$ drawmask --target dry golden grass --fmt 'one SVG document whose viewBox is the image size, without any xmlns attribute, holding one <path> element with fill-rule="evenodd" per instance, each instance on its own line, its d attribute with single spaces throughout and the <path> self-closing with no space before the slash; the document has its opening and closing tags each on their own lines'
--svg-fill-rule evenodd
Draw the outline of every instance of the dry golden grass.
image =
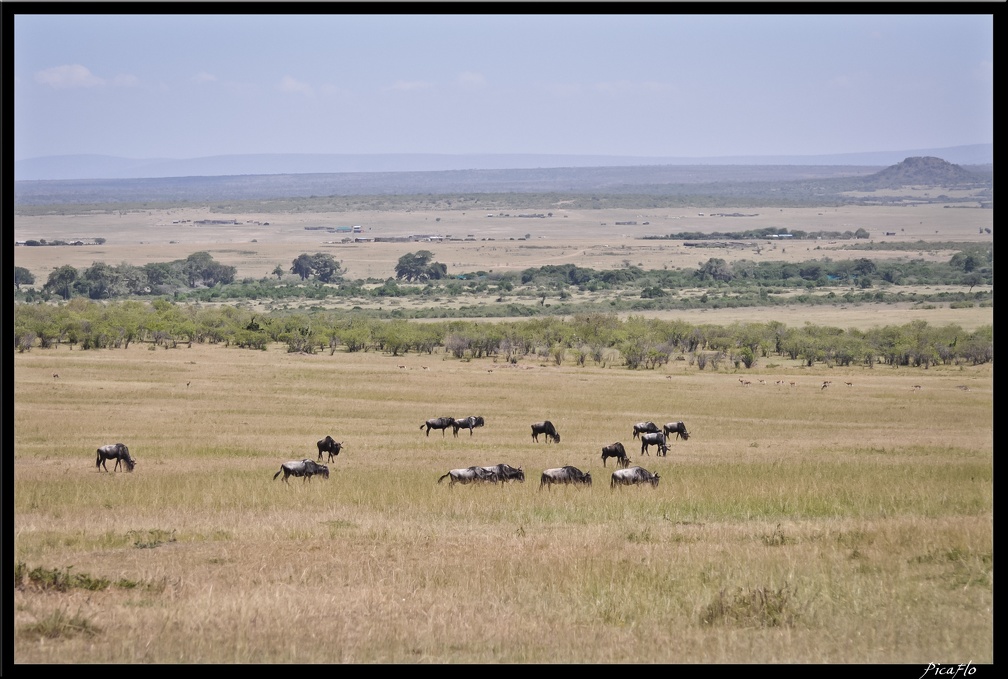
<svg viewBox="0 0 1008 679">
<path fill-rule="evenodd" d="M 167 350 L 132 344 L 127 351 L 34 350 L 14 355 L 13 546 L 15 565 L 83 574 L 114 583 L 104 589 L 46 589 L 28 577 L 15 589 L 12 631 L 15 663 L 864 663 L 993 662 L 993 367 L 809 369 L 778 359 L 761 359 L 752 371 L 702 371 L 682 360 L 656 371 L 454 360 L 443 355 L 287 354 L 279 345 L 263 352 L 204 345 Z M 635 462 L 661 474 L 660 486 L 610 489 L 599 449 L 619 439 Z M 272 480 L 282 461 L 317 456 L 315 441 L 329 433 L 345 445 L 328 480 Z M 524 467 L 525 484 L 450 487 L 436 480 L 450 468 L 500 463 Z M 692 437 L 671 443 L 668 457 L 642 456 L 630 428 L 639 420 L 685 421 Z M 592 487 L 539 490 L 539 471 L 568 463 L 593 473 Z M 139 462 L 133 474 L 95 471 L 95 447 L 125 441 Z M 458 436 L 419 429 L 426 418 L 443 415 L 483 415 L 487 426 Z M 561 444 L 533 443 L 529 425 L 546 418 L 558 425 Z"/>
<path fill-rule="evenodd" d="M 168 350 L 133 345 L 126 351 L 34 350 L 14 356 L 13 547 L 17 574 L 12 625 L 15 663 L 905 663 L 993 661 L 993 367 L 807 369 L 787 360 L 764 359 L 745 373 L 704 370 L 681 360 L 656 371 L 454 360 L 443 355 L 288 354 L 279 346 L 263 352 L 204 345 Z M 699 217 L 698 212 L 570 211 L 546 205 L 554 219 L 501 218 L 455 212 L 219 215 L 201 209 L 14 219 L 15 239 L 106 237 L 104 247 L 15 248 L 15 264 L 32 270 L 40 286 L 58 266 L 170 261 L 204 249 L 245 277 L 260 278 L 304 252 L 332 252 L 353 278 L 390 277 L 400 255 L 425 247 L 454 272 L 574 263 L 592 268 L 696 266 L 710 257 L 801 260 L 863 256 L 831 244 L 724 250 L 639 240 L 642 235 L 776 226 L 807 230 L 869 230 L 875 240 L 988 241 L 993 212 L 942 207 L 739 210 L 752 218 Z M 992 310 L 886 306 L 773 309 L 774 321 L 863 328 L 922 320 L 972 329 L 992 322 Z M 610 489 L 599 449 L 619 439 L 635 461 L 662 475 L 659 487 Z M 315 441 L 328 433 L 345 444 L 328 480 L 272 480 L 282 461 L 317 456 Z M 476 242 L 336 245 L 340 236 L 304 226 L 364 224 L 365 235 L 474 234 Z M 641 419 L 684 420 L 692 437 L 671 443 L 669 457 L 642 456 L 630 428 Z M 524 467 L 525 484 L 450 487 L 436 480 L 450 468 L 500 463 Z M 591 488 L 538 489 L 539 471 L 568 463 L 593 473 Z M 95 447 L 125 441 L 139 462 L 132 474 L 95 471 Z M 483 415 L 487 424 L 473 433 L 423 435 L 422 421 L 440 415 Z M 767 309 L 673 313 L 692 323 L 766 322 Z M 532 443 L 530 423 L 549 418 L 559 427 L 562 444 Z M 82 574 L 107 588 L 45 586 L 45 573 Z M 172 221 L 233 217 L 248 223 L 229 227 L 173 226 Z M 895 251 L 870 256 L 946 258 L 953 254 Z"/>
</svg>

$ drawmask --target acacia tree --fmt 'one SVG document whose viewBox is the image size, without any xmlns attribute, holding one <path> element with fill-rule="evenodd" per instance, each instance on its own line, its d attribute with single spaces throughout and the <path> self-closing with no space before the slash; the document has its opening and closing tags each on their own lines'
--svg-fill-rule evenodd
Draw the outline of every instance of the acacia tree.
<svg viewBox="0 0 1008 679">
<path fill-rule="evenodd" d="M 423 275 L 428 263 L 433 256 L 432 252 L 426 250 L 422 250 L 414 253 L 406 253 L 400 257 L 395 268 L 396 279 L 404 279 L 408 282 L 423 279 Z"/>
<path fill-rule="evenodd" d="M 22 284 L 27 285 L 33 285 L 35 282 L 35 278 L 31 271 L 26 268 L 16 266 L 14 269 L 14 281 L 16 289 L 20 291 Z"/>
<path fill-rule="evenodd" d="M 698 269 L 695 274 L 700 280 L 706 280 L 710 279 L 721 282 L 729 282 L 734 278 L 731 268 L 725 260 L 720 258 L 710 258 L 707 262 Z"/>
<path fill-rule="evenodd" d="M 78 275 L 76 268 L 71 265 L 64 265 L 50 273 L 46 283 L 44 284 L 43 289 L 60 295 L 64 300 L 68 300 L 71 296 L 74 284 L 77 281 Z"/>
<path fill-rule="evenodd" d="M 399 258 L 395 271 L 397 279 L 404 279 L 408 282 L 432 280 L 441 280 L 447 276 L 447 266 L 439 262 L 431 262 L 434 253 L 426 250 L 422 250 L 415 253 L 407 253 Z"/>
<path fill-rule="evenodd" d="M 342 277 L 342 271 L 340 263 L 336 261 L 332 255 L 319 252 L 313 255 L 310 259 L 312 272 L 322 283 L 329 283 Z"/>
<path fill-rule="evenodd" d="M 306 253 L 302 253 L 292 262 L 291 273 L 298 275 L 304 281 L 312 275 L 312 258 Z"/>
</svg>

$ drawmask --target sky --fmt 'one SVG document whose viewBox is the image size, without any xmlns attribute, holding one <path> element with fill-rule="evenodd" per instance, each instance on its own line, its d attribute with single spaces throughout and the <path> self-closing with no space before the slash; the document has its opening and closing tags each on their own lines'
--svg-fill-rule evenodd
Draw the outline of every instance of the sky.
<svg viewBox="0 0 1008 679">
<path fill-rule="evenodd" d="M 719 156 L 838 154 L 993 143 L 993 12 L 986 14 L 557 14 L 443 14 L 421 9 L 414 14 L 13 14 L 13 59 L 5 48 L 5 85 L 14 102 L 13 159 L 80 154 L 179 159 L 235 154 L 548 154 L 710 158 Z"/>
</svg>

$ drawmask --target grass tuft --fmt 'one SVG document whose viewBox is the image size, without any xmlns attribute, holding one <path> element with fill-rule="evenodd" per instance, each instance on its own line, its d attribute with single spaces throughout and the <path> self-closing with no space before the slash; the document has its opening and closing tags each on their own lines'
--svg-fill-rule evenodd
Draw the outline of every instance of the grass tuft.
<svg viewBox="0 0 1008 679">
<path fill-rule="evenodd" d="M 126 534 L 132 538 L 134 547 L 142 549 L 149 548 L 154 548 L 166 543 L 176 542 L 175 529 L 169 532 L 158 529 L 154 529 L 146 532 L 146 536 L 140 531 L 130 531 Z"/>
<path fill-rule="evenodd" d="M 727 624 L 742 627 L 757 627 L 761 628 L 792 627 L 800 616 L 801 605 L 797 598 L 797 590 L 787 583 L 777 590 L 760 587 L 753 589 L 738 588 L 730 594 L 725 590 L 721 590 L 713 601 L 705 607 L 700 619 L 703 625 Z"/>
<path fill-rule="evenodd" d="M 24 625 L 18 632 L 32 639 L 55 639 L 68 638 L 81 635 L 90 637 L 98 635 L 101 630 L 88 619 L 81 615 L 80 611 L 70 615 L 63 609 L 58 609 L 41 618 L 37 618 L 36 622 Z"/>
<path fill-rule="evenodd" d="M 781 546 L 795 542 L 794 540 L 786 537 L 779 523 L 776 527 L 772 534 L 762 536 L 761 539 L 764 545 L 769 546 Z"/>
<path fill-rule="evenodd" d="M 107 589 L 111 583 L 108 579 L 101 578 L 95 578 L 87 574 L 71 572 L 72 566 L 65 569 L 54 568 L 50 569 L 39 567 L 29 570 L 25 564 L 18 562 L 15 567 L 15 586 L 20 588 L 31 587 L 38 590 L 65 592 L 75 588 L 97 591 Z"/>
</svg>

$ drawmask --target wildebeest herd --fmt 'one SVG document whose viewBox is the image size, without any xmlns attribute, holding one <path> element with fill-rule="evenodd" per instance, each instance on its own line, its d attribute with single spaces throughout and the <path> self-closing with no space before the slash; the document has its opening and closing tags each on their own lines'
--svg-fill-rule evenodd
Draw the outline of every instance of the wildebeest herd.
<svg viewBox="0 0 1008 679">
<path fill-rule="evenodd" d="M 282 474 L 286 483 L 292 475 L 308 482 L 316 475 L 329 479 L 329 466 L 321 464 L 324 454 L 328 454 L 328 462 L 332 463 L 342 450 L 344 444 L 329 435 L 317 441 L 318 461 L 307 458 L 283 462 L 273 477 L 274 481 Z M 489 466 L 474 466 L 452 469 L 438 478 L 437 483 L 449 478 L 449 487 L 459 484 L 490 483 L 503 485 L 510 481 L 525 482 L 525 472 L 520 468 L 504 463 Z M 614 458 L 618 468 L 611 475 L 610 489 L 624 485 L 647 484 L 657 487 L 660 476 L 638 466 L 630 467 L 630 459 L 622 442 L 618 441 L 602 447 L 601 459 L 604 467 L 608 458 Z M 648 454 L 648 447 L 657 446 L 657 455 L 666 457 L 672 435 L 685 441 L 690 438 L 683 421 L 670 422 L 659 428 L 653 421 L 634 423 L 632 434 L 641 441 L 641 455 Z M 556 485 L 573 485 L 592 486 L 591 474 L 571 465 L 547 469 L 541 473 L 539 490 Z M 420 427 L 428 437 L 431 429 L 444 431 L 451 427 L 456 438 L 460 429 L 468 429 L 472 437 L 475 428 L 486 426 L 483 416 L 469 416 L 464 418 L 442 417 L 428 419 Z M 137 464 L 124 443 L 102 445 L 97 450 L 96 467 L 108 471 L 106 461 L 115 459 L 114 472 L 121 467 L 131 473 Z M 560 433 L 551 421 L 545 420 L 531 425 L 532 439 L 536 443 L 540 434 L 544 435 L 546 443 L 560 443 Z"/>
</svg>

